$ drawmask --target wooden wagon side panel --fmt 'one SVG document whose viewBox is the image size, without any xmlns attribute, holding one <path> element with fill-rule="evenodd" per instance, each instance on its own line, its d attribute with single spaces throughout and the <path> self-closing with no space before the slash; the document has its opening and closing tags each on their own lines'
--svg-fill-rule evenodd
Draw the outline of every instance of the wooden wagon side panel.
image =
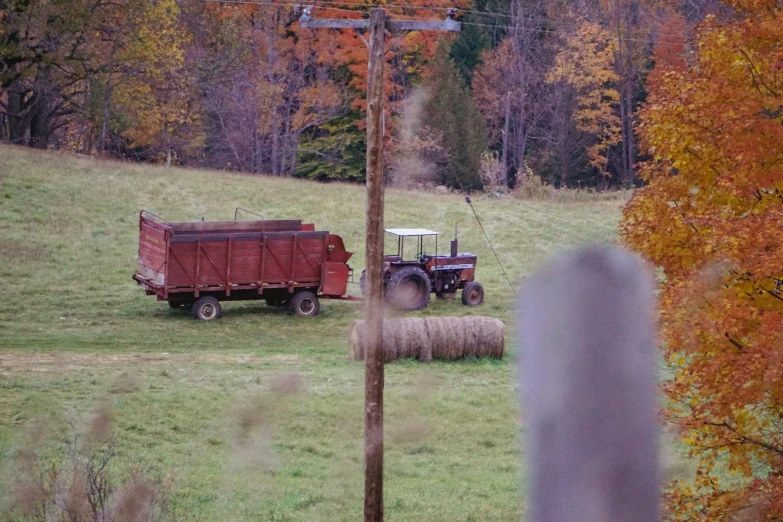
<svg viewBox="0 0 783 522">
<path fill-rule="evenodd" d="M 296 247 L 294 250 L 294 280 L 304 282 L 313 281 L 320 282 L 322 275 L 322 264 L 325 262 L 326 252 L 325 236 L 321 237 L 310 237 L 309 235 L 304 237 L 298 237 Z"/>
<path fill-rule="evenodd" d="M 304 232 L 302 233 L 290 234 L 274 233 L 266 235 L 264 239 L 263 264 L 263 283 L 270 284 L 312 283 L 315 287 L 320 284 L 321 268 L 325 255 L 325 242 L 326 232 Z"/>
<path fill-rule="evenodd" d="M 196 241 L 197 255 L 199 264 L 198 277 L 197 282 L 198 286 L 226 286 L 228 279 L 227 265 L 228 240 L 224 241 Z"/>
<path fill-rule="evenodd" d="M 291 281 L 292 270 L 291 263 L 293 243 L 293 235 L 283 236 L 277 234 L 273 236 L 267 236 L 264 241 L 264 262 L 263 277 L 258 279 L 267 284 L 284 284 Z"/>
<path fill-rule="evenodd" d="M 166 286 L 171 287 L 227 288 L 229 292 L 231 286 L 264 285 L 298 285 L 304 284 L 320 285 L 322 266 L 326 256 L 325 244 L 326 232 L 273 232 L 271 233 L 195 235 L 176 235 L 171 238 L 169 249 L 169 268 Z"/>
<path fill-rule="evenodd" d="M 169 264 L 166 282 L 166 287 L 195 287 L 197 275 L 196 262 L 197 242 L 175 242 L 171 241 L 169 245 Z"/>
<path fill-rule="evenodd" d="M 261 269 L 261 256 L 262 242 L 260 237 L 256 238 L 243 240 L 236 240 L 232 239 L 230 261 L 229 259 L 230 281 L 232 285 L 249 285 L 256 284 L 260 281 Z"/>
<path fill-rule="evenodd" d="M 163 285 L 166 268 L 166 253 L 167 233 L 166 229 L 152 221 L 142 217 L 140 224 L 139 248 L 138 263 L 138 274 L 158 285 Z"/>
</svg>

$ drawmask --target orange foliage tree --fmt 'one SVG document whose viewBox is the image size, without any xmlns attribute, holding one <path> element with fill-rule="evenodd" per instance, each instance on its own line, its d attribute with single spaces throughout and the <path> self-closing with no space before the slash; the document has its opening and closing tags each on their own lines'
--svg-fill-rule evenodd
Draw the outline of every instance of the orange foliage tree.
<svg viewBox="0 0 783 522">
<path fill-rule="evenodd" d="M 780 289 L 783 271 L 783 5 L 777 0 L 728 0 L 735 11 L 729 19 L 709 18 L 697 28 L 694 51 L 687 59 L 673 59 L 671 45 L 661 49 L 657 67 L 649 81 L 650 96 L 641 117 L 642 144 L 651 159 L 642 165 L 641 173 L 648 186 L 636 192 L 624 210 L 621 232 L 624 242 L 663 269 L 661 308 L 663 351 L 675 374 L 663 385 L 668 398 L 667 417 L 677 427 L 699 466 L 694 479 L 675 481 L 667 491 L 669 516 L 673 520 L 783 520 L 783 294 Z"/>
</svg>

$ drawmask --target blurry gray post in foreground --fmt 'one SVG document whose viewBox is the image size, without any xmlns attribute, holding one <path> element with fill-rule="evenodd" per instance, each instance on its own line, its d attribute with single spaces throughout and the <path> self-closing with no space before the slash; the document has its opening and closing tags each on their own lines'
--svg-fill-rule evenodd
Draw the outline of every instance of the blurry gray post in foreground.
<svg viewBox="0 0 783 522">
<path fill-rule="evenodd" d="M 530 280 L 523 292 L 521 306 L 521 351 L 520 358 L 530 486 L 529 518 L 531 522 L 651 522 L 659 520 L 659 497 L 653 309 L 653 287 L 650 276 L 638 258 L 617 248 L 591 247 L 559 259 Z"/>
</svg>

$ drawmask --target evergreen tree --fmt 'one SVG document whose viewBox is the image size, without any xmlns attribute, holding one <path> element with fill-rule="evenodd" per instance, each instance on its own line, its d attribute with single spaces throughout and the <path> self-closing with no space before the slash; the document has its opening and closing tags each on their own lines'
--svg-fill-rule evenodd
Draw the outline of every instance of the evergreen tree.
<svg viewBox="0 0 783 522">
<path fill-rule="evenodd" d="M 481 55 L 485 50 L 497 47 L 507 34 L 507 18 L 480 14 L 476 11 L 481 11 L 490 13 L 509 14 L 510 0 L 475 0 L 471 7 L 471 11 L 459 20 L 468 24 L 463 26 L 458 36 L 451 46 L 450 55 L 466 82 L 470 84 L 475 67 L 479 64 Z M 475 23 L 480 25 L 469 25 Z"/>
<path fill-rule="evenodd" d="M 364 181 L 366 174 L 366 145 L 364 132 L 358 129 L 356 122 L 360 120 L 360 114 L 356 110 L 346 116 L 332 120 L 321 125 L 312 132 L 303 137 L 299 150 L 299 160 L 294 176 L 322 181 Z"/>
<path fill-rule="evenodd" d="M 464 80 L 453 60 L 449 56 L 449 49 L 446 41 L 441 39 L 432 66 L 427 84 L 428 100 L 424 110 L 425 121 L 430 122 L 430 128 L 442 136 L 442 145 L 447 154 L 447 158 L 441 167 L 439 175 L 441 183 L 462 190 L 480 190 L 483 186 L 479 173 L 480 168 L 481 154 L 487 150 L 487 133 L 485 123 L 468 90 Z"/>
</svg>

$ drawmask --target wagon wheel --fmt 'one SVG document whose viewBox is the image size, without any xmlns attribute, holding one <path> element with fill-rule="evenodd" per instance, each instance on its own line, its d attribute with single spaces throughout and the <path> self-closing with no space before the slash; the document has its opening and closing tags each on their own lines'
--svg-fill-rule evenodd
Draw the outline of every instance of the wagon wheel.
<svg viewBox="0 0 783 522">
<path fill-rule="evenodd" d="M 476 306 L 482 304 L 484 297 L 484 290 L 482 285 L 475 281 L 473 281 L 466 284 L 462 293 L 462 301 L 465 306 Z"/>
<path fill-rule="evenodd" d="M 291 302 L 291 307 L 295 314 L 302 317 L 312 317 L 318 314 L 320 307 L 319 301 L 316 295 L 309 291 L 299 291 L 293 298 Z"/>
<path fill-rule="evenodd" d="M 209 296 L 205 296 L 197 299 L 193 305 L 192 312 L 194 318 L 205 321 L 217 320 L 221 314 L 221 306 L 219 302 L 216 298 Z"/>
<path fill-rule="evenodd" d="M 397 308 L 408 311 L 419 310 L 425 307 L 429 301 L 431 290 L 431 283 L 426 273 L 417 267 L 405 267 L 394 273 L 390 278 L 386 290 L 386 294 L 387 298 L 392 305 Z"/>
</svg>

